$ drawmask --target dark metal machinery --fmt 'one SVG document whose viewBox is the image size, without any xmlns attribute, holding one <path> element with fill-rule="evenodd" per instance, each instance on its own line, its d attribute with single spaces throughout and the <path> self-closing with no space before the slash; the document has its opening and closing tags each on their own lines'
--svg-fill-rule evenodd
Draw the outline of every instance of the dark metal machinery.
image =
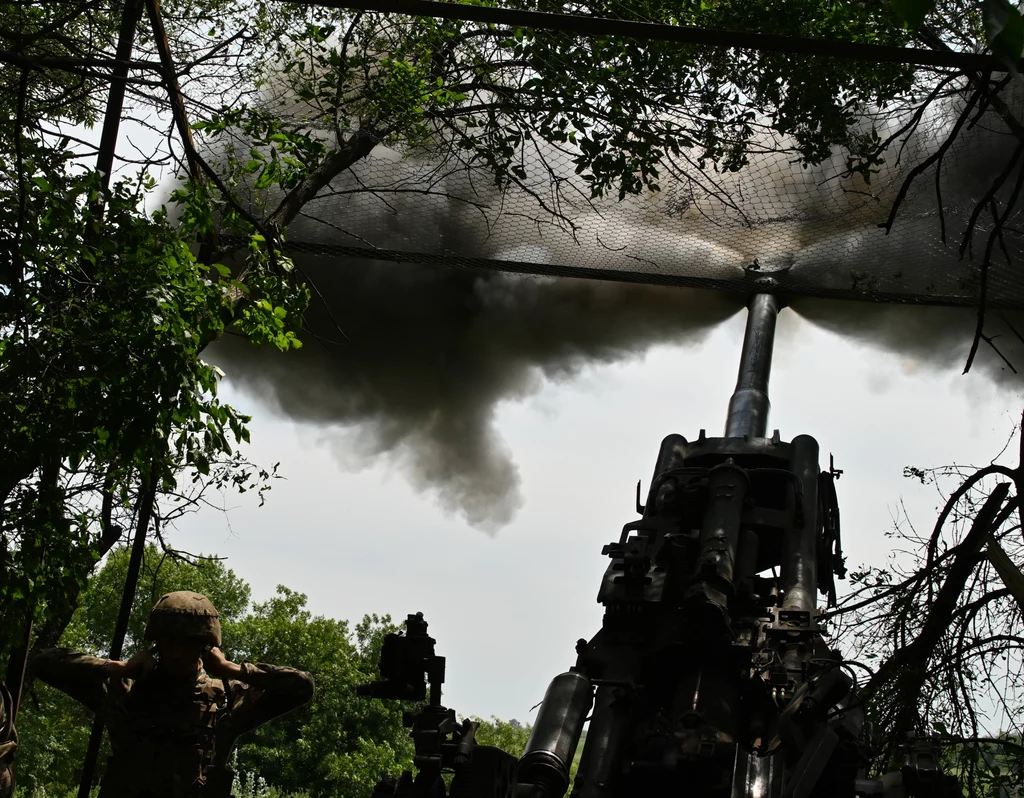
<svg viewBox="0 0 1024 798">
<path fill-rule="evenodd" d="M 602 628 L 592 639 L 577 642 L 577 664 L 553 680 L 540 707 L 528 745 L 510 783 L 492 756 L 476 768 L 477 792 L 460 794 L 531 798 L 561 798 L 570 788 L 570 769 L 587 719 L 589 724 L 572 793 L 573 798 L 843 798 L 923 794 L 924 785 L 937 798 L 949 781 L 937 771 L 935 753 L 918 740 L 903 772 L 870 781 L 861 772 L 870 748 L 869 731 L 856 695 L 856 673 L 826 643 L 817 594 L 835 603 L 834 576 L 845 577 L 833 480 L 841 472 L 819 469 L 819 443 L 804 434 L 784 443 L 777 432 L 767 438 L 768 386 L 778 299 L 762 294 L 751 299 L 736 389 L 730 402 L 724 438 L 668 436 L 662 442 L 641 519 L 625 525 L 618 539 L 603 549 L 610 559 L 597 599 L 606 608 Z M 384 787 L 387 795 L 424 795 L 410 789 Z"/>
<path fill-rule="evenodd" d="M 427 635 L 427 625 L 421 612 L 407 617 L 405 635 L 392 634 L 385 638 L 380 657 L 380 680 L 357 687 L 358 694 L 383 699 L 419 701 L 429 697 L 427 705 L 414 712 L 403 712 L 403 724 L 410 729 L 415 749 L 414 764 L 417 774 L 407 771 L 398 779 L 384 778 L 375 787 L 373 796 L 414 796 L 425 798 L 448 796 L 452 798 L 512 798 L 515 791 L 516 757 L 495 747 L 477 744 L 474 736 L 480 723 L 467 719 L 457 723 L 455 710 L 441 706 L 441 686 L 444 680 L 445 660 L 434 652 L 434 639 Z M 451 775 L 450 792 L 445 783 L 444 774 Z"/>
</svg>

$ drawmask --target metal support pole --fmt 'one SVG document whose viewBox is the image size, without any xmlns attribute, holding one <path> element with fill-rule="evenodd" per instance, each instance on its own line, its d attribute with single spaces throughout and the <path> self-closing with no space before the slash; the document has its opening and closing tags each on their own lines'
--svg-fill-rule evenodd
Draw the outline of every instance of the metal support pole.
<svg viewBox="0 0 1024 798">
<path fill-rule="evenodd" d="M 766 435 L 770 406 L 768 391 L 776 323 L 780 305 L 776 296 L 768 294 L 756 294 L 749 303 L 747 319 L 736 388 L 730 400 L 725 433 L 725 437 L 762 437 Z"/>
</svg>

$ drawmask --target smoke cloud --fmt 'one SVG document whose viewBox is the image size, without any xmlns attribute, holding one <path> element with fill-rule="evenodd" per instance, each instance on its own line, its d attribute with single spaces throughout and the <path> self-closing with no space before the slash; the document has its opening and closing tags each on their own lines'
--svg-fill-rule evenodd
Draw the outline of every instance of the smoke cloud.
<svg viewBox="0 0 1024 798">
<path fill-rule="evenodd" d="M 918 133 L 906 143 L 902 165 L 891 152 L 873 190 L 877 205 L 873 214 L 863 209 L 858 215 L 861 227 L 808 239 L 794 259 L 792 273 L 820 287 L 840 287 L 854 275 L 869 285 L 881 283 L 883 289 L 895 287 L 920 301 L 941 294 L 977 296 L 980 286 L 980 265 L 994 226 L 988 209 L 980 218 L 969 246 L 962 256 L 959 251 L 973 212 L 992 187 L 996 176 L 1005 171 L 1019 142 L 995 112 L 990 110 L 959 136 L 936 173 L 935 167 L 917 179 L 903 200 L 891 235 L 881 228 L 909 171 L 936 150 L 964 105 L 959 98 L 936 104 Z M 900 353 L 925 367 L 956 373 L 965 367 L 978 323 L 978 308 L 867 303 L 799 297 L 790 302 L 792 309 L 816 325 L 879 349 Z M 1007 232 L 994 248 L 987 279 L 989 301 L 978 351 L 971 370 L 1015 391 L 1024 385 L 1024 322 L 1020 276 L 1024 248 L 1018 233 L 1022 212 L 1018 201 L 1007 221 Z M 1008 172 L 1006 182 L 993 196 L 1001 214 L 1012 198 L 1014 185 L 1021 172 L 1020 166 Z M 1020 92 L 1015 83 L 1002 97 L 1015 109 L 1022 107 Z M 944 226 L 946 243 L 940 238 Z"/>
<path fill-rule="evenodd" d="M 305 347 L 285 355 L 259 351 L 228 338 L 213 355 L 223 359 L 231 380 L 295 419 L 345 428 L 332 444 L 340 461 L 352 467 L 385 455 L 399 466 L 417 488 L 433 493 L 445 509 L 462 514 L 471 525 L 492 532 L 511 520 L 522 501 L 518 471 L 493 422 L 499 403 L 529 396 L 547 380 L 568 380 L 589 364 L 640 356 L 653 342 L 701 340 L 713 326 L 742 307 L 741 300 L 719 294 L 562 278 L 534 278 L 429 266 L 306 257 L 301 264 L 344 331 L 345 342 L 319 301 L 311 309 Z"/>
<path fill-rule="evenodd" d="M 925 367 L 949 373 L 962 371 L 966 363 L 977 325 L 977 309 L 967 308 L 875 304 L 806 298 L 798 298 L 789 307 L 813 324 L 845 337 L 853 338 L 879 350 L 900 353 Z M 1024 385 L 1024 343 L 1017 333 L 1024 333 L 1024 313 L 994 309 L 987 312 L 984 333 L 991 342 L 981 341 L 970 373 L 980 373 L 1007 389 L 1020 390 Z"/>
<path fill-rule="evenodd" d="M 492 532 L 511 520 L 522 501 L 517 465 L 494 426 L 500 402 L 528 397 L 549 380 L 570 380 L 587 366 L 642 356 L 651 345 L 664 342 L 699 343 L 718 324 L 744 307 L 744 295 L 565 278 L 537 278 L 443 266 L 444 254 L 584 266 L 580 252 L 616 253 L 621 263 L 643 263 L 642 271 L 698 275 L 756 289 L 848 286 L 852 267 L 884 274 L 935 243 L 938 222 L 933 196 L 912 191 L 899 241 L 890 248 L 876 240 L 904 168 L 892 163 L 871 188 L 859 182 L 855 191 L 833 179 L 839 162 L 808 171 L 781 155 L 764 161 L 755 183 L 731 186 L 734 196 L 757 196 L 766 209 L 762 225 L 741 224 L 713 198 L 700 199 L 670 185 L 658 197 L 570 209 L 579 223 L 572 234 L 514 212 L 482 222 L 476 204 L 502 208 L 505 198 L 482 195 L 476 186 L 447 183 L 430 195 L 414 196 L 430 167 L 379 148 L 351 185 L 383 187 L 379 193 L 340 191 L 313 204 L 305 221 L 291 225 L 290 239 L 435 253 L 438 266 L 301 254 L 295 261 L 319 292 L 308 315 L 304 348 L 286 355 L 256 350 L 228 337 L 213 353 L 235 383 L 292 418 L 326 426 L 338 461 L 353 468 L 387 457 L 417 487 L 476 527 Z M 943 369 L 961 367 L 973 336 L 975 312 L 963 309 L 879 305 L 800 298 L 790 305 L 815 324 Z M 947 168 L 942 184 L 952 228 L 964 219 L 1001 160 L 1005 145 L 981 134 L 961 148 L 955 168 Z M 997 380 L 1012 382 L 1013 374 L 984 343 L 976 367 Z M 996 343 L 1016 366 L 1024 367 L 1024 346 L 1004 324 Z M 961 277 L 952 266 L 943 265 L 944 280 L 951 286 Z M 924 293 L 933 270 L 921 272 L 915 292 Z M 540 170 L 535 191 L 543 196 L 549 174 Z M 456 196 L 472 196 L 474 204 L 452 202 Z M 918 143 L 919 154 L 936 144 Z M 948 248 L 940 256 L 953 264 Z M 747 272 L 754 260 L 761 271 Z"/>
</svg>

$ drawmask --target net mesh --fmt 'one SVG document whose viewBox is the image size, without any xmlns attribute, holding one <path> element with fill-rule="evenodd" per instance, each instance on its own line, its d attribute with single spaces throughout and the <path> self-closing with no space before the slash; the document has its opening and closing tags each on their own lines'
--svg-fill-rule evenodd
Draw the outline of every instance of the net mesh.
<svg viewBox="0 0 1024 798">
<path fill-rule="evenodd" d="M 981 237 L 961 255 L 960 246 L 974 209 L 969 196 L 939 206 L 933 187 L 923 181 L 909 192 L 890 230 L 885 227 L 891 206 L 911 167 L 890 170 L 872 185 L 854 189 L 840 183 L 840 169 L 810 174 L 782 156 L 761 157 L 740 174 L 720 176 L 716 190 L 700 196 L 689 183 L 669 177 L 659 195 L 647 200 L 629 198 L 616 203 L 584 202 L 561 209 L 564 219 L 545 218 L 530 195 L 511 191 L 495 197 L 470 189 L 446 186 L 442 195 L 431 196 L 406 188 L 418 170 L 375 153 L 357 170 L 365 190 L 345 201 L 325 198 L 312 204 L 289 243 L 290 250 L 406 263 L 426 263 L 528 274 L 578 277 L 738 291 L 786 293 L 835 298 L 968 306 L 977 302 L 985 238 Z M 1024 289 L 1014 272 L 1021 245 L 1015 231 L 1006 229 L 987 276 L 989 305 L 1024 308 Z M 945 184 L 959 181 L 977 187 L 993 175 L 981 166 L 967 173 L 960 167 Z M 917 147 L 936 146 L 937 136 Z M 948 197 L 956 186 L 944 185 Z M 980 224 L 982 234 L 992 227 Z"/>
<path fill-rule="evenodd" d="M 576 173 L 576 148 L 527 137 L 517 144 L 522 171 L 517 179 L 498 188 L 484 169 L 449 153 L 435 158 L 428 146 L 413 149 L 380 145 L 337 177 L 306 206 L 287 234 L 292 251 L 399 262 L 437 264 L 514 273 L 569 276 L 728 290 L 923 304 L 977 305 L 984 286 L 989 307 L 1024 308 L 1024 289 L 1014 275 L 1021 248 L 1015 191 L 1017 137 L 1006 127 L 1005 111 L 1021 104 L 1011 89 L 1003 89 L 1002 113 L 990 107 L 965 116 L 970 80 L 950 78 L 952 70 L 917 73 L 917 95 L 886 108 L 862 107 L 860 125 L 864 134 L 873 127 L 888 145 L 870 174 L 851 170 L 845 154 L 837 149 L 818 166 L 801 163 L 798 143 L 772 132 L 771 119 L 756 118 L 745 166 L 732 172 L 703 159 L 698 147 L 665 156 L 659 167 L 658 191 L 610 198 L 594 197 L 587 182 Z M 692 120 L 694 111 L 683 106 L 658 110 L 659 122 Z M 829 69 L 829 57 L 792 55 L 808 70 Z M 949 84 L 941 95 L 926 102 L 923 95 L 942 80 Z M 621 48 L 643 48 L 645 43 L 624 41 Z M 298 118 L 309 109 L 284 110 Z M 572 77 L 572 62 L 559 65 Z"/>
<path fill-rule="evenodd" d="M 709 173 L 702 182 L 667 174 L 654 196 L 613 201 L 589 200 L 583 181 L 574 181 L 571 160 L 557 153 L 538 154 L 524 181 L 529 190 L 487 191 L 465 176 L 438 178 L 432 165 L 378 147 L 348 180 L 361 185 L 328 192 L 310 205 L 292 236 L 293 250 L 412 263 L 430 263 L 531 274 L 558 275 L 744 291 L 768 291 L 826 297 L 935 304 L 975 304 L 978 300 L 980 274 L 991 221 L 979 221 L 972 245 L 960 251 L 975 206 L 1002 165 L 996 155 L 1012 144 L 993 119 L 980 134 L 953 147 L 936 189 L 934 174 L 921 175 L 904 197 L 891 228 L 885 228 L 892 207 L 912 168 L 936 151 L 954 114 L 952 110 L 903 148 L 899 161 L 882 168 L 869 183 L 844 175 L 844 164 L 836 159 L 819 168 L 805 169 L 785 152 L 756 155 L 739 173 Z M 1024 307 L 1024 289 L 1014 271 L 1022 247 L 1011 217 L 987 272 L 989 303 L 994 306 Z M 538 207 L 537 196 L 547 198 L 557 215 Z M 563 182 L 553 191 L 551 169 Z"/>
</svg>

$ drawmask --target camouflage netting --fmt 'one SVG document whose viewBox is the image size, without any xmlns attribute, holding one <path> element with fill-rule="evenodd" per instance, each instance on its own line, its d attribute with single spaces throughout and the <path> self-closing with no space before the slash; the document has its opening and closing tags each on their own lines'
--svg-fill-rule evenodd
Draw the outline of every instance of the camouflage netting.
<svg viewBox="0 0 1024 798">
<path fill-rule="evenodd" d="M 491 29 L 460 29 L 479 49 L 458 53 L 436 86 L 460 86 L 460 100 L 403 116 L 371 102 L 396 59 L 430 60 L 407 42 L 437 31 L 419 17 L 323 12 L 334 39 L 322 45 L 335 57 L 302 71 L 287 63 L 263 86 L 266 115 L 322 137 L 338 158 L 296 217 L 280 213 L 282 195 L 253 190 L 242 199 L 266 219 L 286 219 L 287 246 L 313 294 L 301 334 L 308 345 L 281 357 L 227 337 L 213 352 L 235 385 L 290 418 L 317 425 L 339 461 L 352 468 L 384 458 L 421 489 L 480 529 L 494 530 L 511 521 L 522 501 L 518 468 L 495 423 L 499 404 L 528 397 L 546 383 L 569 380 L 593 364 L 618 362 L 640 355 L 656 344 L 699 345 L 716 326 L 741 311 L 750 292 L 774 292 L 810 322 L 943 368 L 963 366 L 976 329 L 983 283 L 989 309 L 984 328 L 989 345 L 979 353 L 979 370 L 1002 380 L 1013 373 L 1024 292 L 1013 278 L 1020 253 L 1015 207 L 1020 144 L 1004 117 L 1021 103 L 1007 90 L 978 117 L 970 112 L 978 97 L 969 79 L 949 70 L 919 69 L 900 100 L 875 108 L 861 103 L 854 137 L 831 136 L 827 142 L 869 140 L 884 150 L 873 171 L 853 170 L 840 146 L 804 169 L 799 126 L 750 114 L 750 140 L 743 139 L 745 121 L 718 129 L 744 144 L 746 162 L 720 155 L 717 169 L 698 134 L 715 127 L 720 79 L 665 103 L 652 110 L 646 94 L 630 108 L 640 120 L 615 156 L 643 148 L 633 137 L 648 131 L 659 151 L 657 190 L 620 197 L 613 179 L 599 199 L 590 190 L 594 159 L 577 174 L 581 147 L 544 129 L 548 107 L 574 107 L 567 124 L 591 128 L 636 99 L 638 80 L 605 102 L 618 85 L 606 73 L 603 46 L 630 51 L 623 68 L 649 62 L 650 42 L 566 35 L 532 60 L 517 56 L 516 42 Z M 822 72 L 840 85 L 851 70 L 886 77 L 882 68 L 820 56 L 777 57 L 795 79 Z M 342 48 L 355 60 L 344 97 L 335 83 L 307 76 L 342 59 Z M 510 130 L 515 142 L 505 163 L 486 160 L 487 147 Z M 690 135 L 693 146 L 664 147 L 667 118 Z M 205 141 L 224 162 L 231 153 L 223 137 Z M 246 164 L 253 142 L 237 136 L 237 163 Z M 690 78 L 686 62 L 664 82 Z M 751 107 L 731 96 L 723 113 Z M 600 279 L 519 279 L 523 274 Z M 389 125 L 417 135 L 377 135 Z M 589 60 L 589 70 L 566 60 L 568 53 Z M 237 185 L 271 159 L 263 154 Z M 534 68 L 549 71 L 527 91 Z M 358 17 L 361 33 L 342 45 Z M 581 97 L 571 91 L 589 75 Z M 759 57 L 742 51 L 735 61 Z"/>
<path fill-rule="evenodd" d="M 894 138 L 869 182 L 850 171 L 841 153 L 817 167 L 802 167 L 793 144 L 765 131 L 749 156 L 749 163 L 737 172 L 717 171 L 712 164 L 699 165 L 696 151 L 665 161 L 659 192 L 621 199 L 591 199 L 588 186 L 574 174 L 572 149 L 527 141 L 524 180 L 499 192 L 488 177 L 380 146 L 311 202 L 289 232 L 291 250 L 383 261 L 430 263 L 518 273 L 583 277 L 750 292 L 942 305 L 976 305 L 986 247 L 992 245 L 986 298 L 988 307 L 1024 308 L 1024 289 L 1015 275 L 1021 249 L 1017 210 L 1009 214 L 1001 235 L 992 236 L 992 215 L 984 197 L 1002 171 L 1013 172 L 996 196 L 1002 213 L 1017 173 L 1006 167 L 1018 142 L 991 108 L 964 128 L 939 163 L 917 176 L 900 202 L 890 230 L 885 225 L 912 170 L 939 150 L 963 109 L 962 94 L 933 102 L 911 134 L 895 135 L 914 112 L 910 104 L 866 115 L 864 130 L 873 123 L 883 139 Z M 960 253 L 972 214 L 983 204 L 970 244 Z M 1007 95 L 1007 103 L 1017 110 L 1020 100 Z"/>
<path fill-rule="evenodd" d="M 298 226 L 290 245 L 294 250 L 400 262 L 445 264 L 522 273 L 585 277 L 730 290 L 776 292 L 849 299 L 959 305 L 977 303 L 984 234 L 961 256 L 958 249 L 976 200 L 994 176 L 984 163 L 955 169 L 943 181 L 945 240 L 932 179 L 922 179 L 907 195 L 890 232 L 883 227 L 910 166 L 887 169 L 869 186 L 841 181 L 837 165 L 820 171 L 803 170 L 784 155 L 763 156 L 739 174 L 710 174 L 707 190 L 673 179 L 666 180 L 661 193 L 648 200 L 629 198 L 617 203 L 562 202 L 563 220 L 544 218 L 528 195 L 489 196 L 461 187 L 442 186 L 448 197 L 401 194 L 430 164 L 412 164 L 381 148 L 357 169 L 362 182 L 380 195 L 375 203 L 364 196 L 329 200 L 331 208 L 321 216 L 312 202 L 309 214 L 324 221 Z M 989 306 L 1024 307 L 1024 289 L 1013 265 L 1021 252 L 1019 237 L 1004 236 L 1006 255 L 994 259 L 989 275 Z M 938 144 L 938 135 L 910 146 L 909 165 Z M 546 172 L 539 166 L 534 174 L 538 192 L 545 191 Z M 348 244 L 316 243 L 320 235 L 337 241 L 340 229 Z"/>
</svg>

